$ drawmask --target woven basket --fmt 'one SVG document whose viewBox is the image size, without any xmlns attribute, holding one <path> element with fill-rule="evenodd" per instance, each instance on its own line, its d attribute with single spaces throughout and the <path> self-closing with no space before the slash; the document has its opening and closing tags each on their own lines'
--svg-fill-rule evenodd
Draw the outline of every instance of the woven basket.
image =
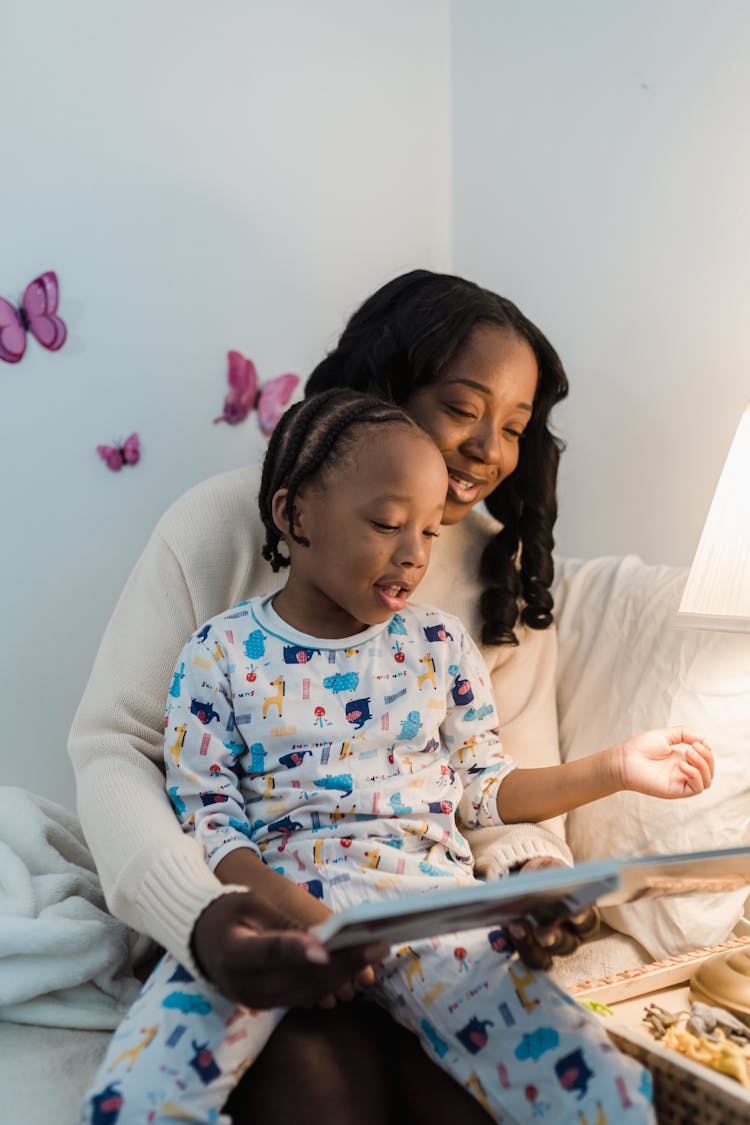
<svg viewBox="0 0 750 1125">
<path fill-rule="evenodd" d="M 636 1059 L 650 1071 L 654 1085 L 654 1102 L 659 1125 L 748 1125 L 750 1121 L 750 1092 L 735 1081 L 705 1067 L 672 1050 L 664 1048 L 648 1037 L 605 1021 L 604 1025 L 609 1036 L 618 1049 Z"/>
</svg>

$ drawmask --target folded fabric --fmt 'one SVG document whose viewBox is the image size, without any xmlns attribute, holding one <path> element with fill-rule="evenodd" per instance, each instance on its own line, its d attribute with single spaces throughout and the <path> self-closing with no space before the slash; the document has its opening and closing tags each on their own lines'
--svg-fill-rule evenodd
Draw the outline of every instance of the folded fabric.
<svg viewBox="0 0 750 1125">
<path fill-rule="evenodd" d="M 133 962 L 145 949 L 147 943 L 108 912 L 95 867 L 76 817 L 59 805 L 17 787 L 0 786 L 0 1019 L 62 1027 L 110 1029 L 117 1025 L 141 987 L 132 971 Z"/>
</svg>

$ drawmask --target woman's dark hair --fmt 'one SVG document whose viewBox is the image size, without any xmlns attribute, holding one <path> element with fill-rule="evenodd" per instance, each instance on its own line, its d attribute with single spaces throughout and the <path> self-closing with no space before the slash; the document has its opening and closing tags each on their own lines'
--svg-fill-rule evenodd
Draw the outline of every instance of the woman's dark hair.
<svg viewBox="0 0 750 1125">
<path fill-rule="evenodd" d="M 496 325 L 529 343 L 538 364 L 538 381 L 532 416 L 521 441 L 518 467 L 485 499 L 487 509 L 504 526 L 487 544 L 480 560 L 482 641 L 487 644 L 518 644 L 514 629 L 519 620 L 533 629 L 545 629 L 552 623 L 553 529 L 557 514 L 556 486 L 559 456 L 564 444 L 548 428 L 550 409 L 568 394 L 568 382 L 561 360 L 542 332 L 510 301 L 461 277 L 416 270 L 392 280 L 367 299 L 350 318 L 337 345 L 314 370 L 305 387 L 307 397 L 333 387 L 350 386 L 402 405 L 418 390 L 439 380 L 468 344 L 473 329 L 480 324 Z"/>
<path fill-rule="evenodd" d="M 282 537 L 273 519 L 272 508 L 273 495 L 281 488 L 287 488 L 285 508 L 292 539 L 307 547 L 310 542 L 295 531 L 294 502 L 301 485 L 310 483 L 341 461 L 356 445 L 358 427 L 394 424 L 412 428 L 427 436 L 404 410 L 390 402 L 346 388 L 335 388 L 306 399 L 290 407 L 282 416 L 269 441 L 263 464 L 259 497 L 260 512 L 266 531 L 266 540 L 262 553 L 275 571 L 290 564 L 288 556 L 281 554 L 279 549 Z"/>
</svg>

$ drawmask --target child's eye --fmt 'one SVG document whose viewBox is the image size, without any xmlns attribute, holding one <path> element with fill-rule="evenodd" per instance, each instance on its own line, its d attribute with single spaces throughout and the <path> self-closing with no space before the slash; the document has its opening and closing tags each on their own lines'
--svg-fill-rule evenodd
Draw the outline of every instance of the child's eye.
<svg viewBox="0 0 750 1125">
<path fill-rule="evenodd" d="M 372 519 L 372 526 L 381 531 L 386 532 L 394 532 L 398 530 L 397 526 L 381 523 Z"/>
<path fill-rule="evenodd" d="M 434 531 L 426 530 L 422 533 L 429 538 L 435 539 L 439 537 L 439 531 Z"/>
</svg>

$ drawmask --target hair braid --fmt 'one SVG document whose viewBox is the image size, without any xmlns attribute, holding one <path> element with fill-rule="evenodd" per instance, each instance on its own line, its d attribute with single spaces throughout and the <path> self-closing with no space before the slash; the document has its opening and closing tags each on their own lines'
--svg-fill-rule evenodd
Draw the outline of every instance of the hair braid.
<svg viewBox="0 0 750 1125">
<path fill-rule="evenodd" d="M 286 411 L 271 435 L 263 464 L 259 497 L 259 508 L 266 532 L 266 541 L 261 552 L 274 571 L 289 565 L 289 557 L 279 551 L 282 536 L 273 518 L 272 505 L 273 497 L 280 488 L 286 488 L 285 510 L 291 537 L 303 546 L 309 546 L 309 541 L 295 530 L 295 499 L 301 486 L 314 480 L 332 468 L 354 445 L 353 427 L 369 425 L 396 424 L 418 429 L 417 424 L 401 409 L 390 402 L 349 389 L 337 388 L 307 398 Z"/>
</svg>

